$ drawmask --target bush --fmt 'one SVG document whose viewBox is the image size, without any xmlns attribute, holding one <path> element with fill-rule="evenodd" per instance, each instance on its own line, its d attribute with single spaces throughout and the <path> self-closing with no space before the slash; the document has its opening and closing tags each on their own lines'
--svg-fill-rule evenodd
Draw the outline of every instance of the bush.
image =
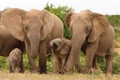
<svg viewBox="0 0 120 80">
<path fill-rule="evenodd" d="M 5 70 L 9 68 L 8 64 L 9 66 L 8 61 L 7 57 L 4 57 L 0 56 L 0 70 L 6 69 Z"/>
<path fill-rule="evenodd" d="M 119 53 L 114 53 L 113 60 L 113 73 L 116 74 L 120 74 L 120 55 L 117 54 Z"/>
<path fill-rule="evenodd" d="M 71 34 L 70 28 L 65 24 L 65 19 L 68 12 L 72 12 L 73 10 L 73 9 L 66 6 L 62 6 L 64 7 L 60 6 L 56 8 L 51 4 L 50 5 L 47 3 L 45 8 L 43 8 L 49 11 L 57 16 L 62 20 L 64 27 L 64 37 L 68 39 L 71 39 L 72 35 Z"/>
<path fill-rule="evenodd" d="M 52 61 L 52 56 L 53 55 L 49 54 L 47 56 L 47 71 L 51 71 L 49 72 L 53 71 L 53 67 L 52 69 L 53 66 Z"/>
<path fill-rule="evenodd" d="M 120 56 L 116 53 L 114 53 L 113 57 L 113 61 L 112 66 L 113 74 L 120 74 Z M 99 66 L 102 72 L 103 70 L 104 74 L 106 70 L 106 62 L 105 58 L 103 59 L 104 58 L 99 58 L 98 61 Z"/>
<path fill-rule="evenodd" d="M 114 43 L 114 47 L 116 48 L 120 48 L 120 42 L 116 41 Z"/>
<path fill-rule="evenodd" d="M 113 57 L 113 61 L 112 66 L 113 74 L 120 74 L 120 56 L 116 53 L 114 53 Z M 98 60 L 98 65 L 100 74 L 101 72 L 104 73 L 106 72 L 106 61 L 104 57 L 99 57 Z M 86 68 L 85 67 L 85 55 L 82 53 L 80 53 L 80 64 L 82 69 Z"/>
<path fill-rule="evenodd" d="M 27 54 L 24 54 L 23 57 L 23 61 L 25 69 L 29 70 L 30 68 L 28 58 Z"/>
</svg>

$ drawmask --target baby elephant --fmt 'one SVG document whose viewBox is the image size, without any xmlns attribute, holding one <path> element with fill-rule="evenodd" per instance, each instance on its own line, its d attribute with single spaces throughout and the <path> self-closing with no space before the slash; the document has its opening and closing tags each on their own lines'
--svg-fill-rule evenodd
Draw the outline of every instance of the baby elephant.
<svg viewBox="0 0 120 80">
<path fill-rule="evenodd" d="M 52 50 L 52 54 L 54 58 L 55 61 L 53 63 L 53 68 L 55 71 L 53 72 L 58 72 L 62 74 L 64 73 L 64 67 L 68 56 L 71 48 L 72 42 L 71 44 L 71 40 L 70 40 L 63 38 L 62 39 L 58 38 L 56 39 L 55 39 L 50 42 L 50 46 Z"/>
<path fill-rule="evenodd" d="M 21 72 L 21 63 L 23 58 L 22 57 L 22 51 L 17 48 L 16 48 L 12 50 L 9 55 L 8 58 L 10 70 L 10 73 L 17 73 Z"/>
</svg>

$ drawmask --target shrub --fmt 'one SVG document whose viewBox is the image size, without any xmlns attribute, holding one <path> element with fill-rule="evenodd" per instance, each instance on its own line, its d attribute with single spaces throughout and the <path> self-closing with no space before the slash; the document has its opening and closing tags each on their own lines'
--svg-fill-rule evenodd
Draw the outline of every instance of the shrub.
<svg viewBox="0 0 120 80">
<path fill-rule="evenodd" d="M 113 73 L 116 74 L 120 74 L 120 55 L 117 54 L 119 53 L 114 53 L 113 60 Z"/>
<path fill-rule="evenodd" d="M 7 57 L 4 57 L 0 56 L 0 70 L 7 69 L 9 68 L 8 64 L 8 60 Z"/>
</svg>

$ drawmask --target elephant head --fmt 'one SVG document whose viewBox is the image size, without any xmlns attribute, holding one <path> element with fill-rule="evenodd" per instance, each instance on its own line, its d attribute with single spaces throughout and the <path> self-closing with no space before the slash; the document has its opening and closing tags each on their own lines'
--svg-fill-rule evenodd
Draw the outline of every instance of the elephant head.
<svg viewBox="0 0 120 80">
<path fill-rule="evenodd" d="M 41 40 L 42 42 L 51 31 L 53 28 L 53 23 L 54 25 L 53 20 L 55 19 L 51 19 L 51 14 L 50 16 L 51 12 L 50 14 L 47 10 L 38 11 L 40 10 L 35 10 L 25 11 L 20 9 L 14 8 L 9 10 L 8 10 L 2 13 L 2 17 L 1 18 L 2 22 L 8 30 L 15 38 L 25 42 L 25 45 L 31 48 L 28 49 L 30 49 L 30 53 L 29 53 L 31 58 L 33 58 L 33 59 L 37 57 L 40 43 Z"/>
<path fill-rule="evenodd" d="M 85 42 L 92 43 L 93 43 L 98 40 L 100 36 L 104 33 L 107 28 L 108 28 L 109 24 L 108 20 L 102 15 L 97 13 L 93 13 L 92 11 L 88 10 L 84 10 L 79 13 L 75 13 L 71 12 L 67 14 L 66 19 L 66 23 L 69 25 L 72 30 L 72 48 L 70 53 L 70 57 L 68 59 L 69 62 L 67 62 L 66 66 L 67 71 L 71 71 L 72 67 L 73 69 L 74 62 L 77 58 L 78 59 L 81 47 L 83 46 Z"/>
<path fill-rule="evenodd" d="M 53 52 L 57 52 L 61 50 L 64 44 L 62 40 L 60 38 L 56 38 L 58 39 L 55 39 L 50 42 L 50 46 L 53 50 Z"/>
<path fill-rule="evenodd" d="M 81 42 L 84 42 L 86 38 L 87 37 L 88 42 L 93 42 L 97 40 L 97 39 L 104 31 L 105 26 L 109 26 L 109 23 L 107 19 L 102 15 L 97 13 L 93 13 L 92 11 L 88 10 L 84 10 L 79 13 L 75 13 L 71 12 L 69 13 L 68 14 L 66 18 L 66 23 L 69 25 L 73 32 L 72 36 L 73 35 L 74 38 L 74 35 L 80 34 L 82 34 L 75 37 L 79 37 L 83 39 L 85 39 Z"/>
<path fill-rule="evenodd" d="M 71 41 L 67 39 L 63 38 L 62 39 L 58 38 L 56 39 L 55 39 L 50 42 L 50 46 L 52 49 L 54 53 L 59 52 L 59 54 L 68 54 L 71 48 Z"/>
</svg>

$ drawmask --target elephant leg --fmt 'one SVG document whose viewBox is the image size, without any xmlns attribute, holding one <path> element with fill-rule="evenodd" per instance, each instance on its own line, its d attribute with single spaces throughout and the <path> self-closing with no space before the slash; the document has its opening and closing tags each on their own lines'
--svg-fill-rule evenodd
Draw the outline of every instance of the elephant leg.
<svg viewBox="0 0 120 80">
<path fill-rule="evenodd" d="M 12 73 L 15 73 L 16 68 L 16 64 L 14 63 L 11 65 Z"/>
<path fill-rule="evenodd" d="M 93 60 L 93 66 L 92 64 L 93 70 L 92 72 L 94 73 L 98 73 L 98 68 L 97 61 L 97 57 L 95 56 Z"/>
<path fill-rule="evenodd" d="M 23 56 L 22 54 L 20 65 L 20 73 L 24 73 L 25 71 L 23 63 Z"/>
<path fill-rule="evenodd" d="M 114 49 L 113 45 L 108 51 L 108 54 L 110 54 L 105 56 L 106 60 L 106 76 L 112 75 L 112 55 L 114 51 L 113 49 Z"/>
<path fill-rule="evenodd" d="M 79 39 L 78 38 L 75 34 L 73 34 L 72 41 L 73 42 L 72 45 L 70 52 L 68 57 L 64 68 L 66 73 L 69 74 L 71 74 L 73 71 L 73 69 L 75 65 L 75 63 L 78 68 L 79 69 L 79 55 L 81 47 L 81 46 L 83 42 L 79 41 L 81 40 Z M 77 60 L 78 62 L 76 62 Z"/>
<path fill-rule="evenodd" d="M 94 42 L 95 43 L 90 44 L 89 43 L 86 49 L 86 60 L 85 73 L 91 73 L 92 72 L 91 69 L 92 71 L 93 60 L 98 47 L 98 43 L 99 41 L 98 40 Z"/>
<path fill-rule="evenodd" d="M 64 68 L 66 61 L 66 56 L 64 56 L 61 61 L 61 65 L 62 65 L 61 69 L 61 73 L 62 75 L 65 71 L 64 72 Z"/>
<path fill-rule="evenodd" d="M 81 71 L 80 65 L 80 61 L 79 57 L 76 57 L 75 64 L 75 68 L 76 68 L 78 73 L 82 72 Z"/>
<path fill-rule="evenodd" d="M 58 68 L 59 64 L 58 60 L 55 56 L 54 54 L 52 57 L 53 70 L 54 73 L 57 73 L 58 72 Z"/>
<path fill-rule="evenodd" d="M 35 73 L 37 72 L 37 67 L 35 63 L 35 59 L 33 59 L 30 57 L 30 53 L 31 49 L 30 51 L 30 46 L 28 42 L 30 41 L 25 41 L 25 46 L 26 44 L 25 48 L 26 46 L 26 51 L 28 58 L 30 66 L 30 72 Z"/>
<path fill-rule="evenodd" d="M 39 58 L 39 72 L 42 73 L 47 73 L 46 58 L 47 52 L 47 47 L 46 43 L 42 42 L 44 43 L 40 43 Z"/>
<path fill-rule="evenodd" d="M 108 55 L 105 56 L 106 60 L 106 75 L 112 74 L 112 56 Z"/>
<path fill-rule="evenodd" d="M 79 56 L 80 50 L 79 49 L 81 48 L 77 47 L 73 48 L 75 49 L 72 48 L 66 62 L 64 69 L 66 74 L 71 74 L 73 71 L 74 65 L 79 73 L 80 70 L 80 63 Z M 78 43 L 77 42 L 77 44 L 78 44 Z"/>
<path fill-rule="evenodd" d="M 60 59 L 58 59 L 58 72 L 61 73 L 62 73 L 62 60 Z"/>
<path fill-rule="evenodd" d="M 74 59 L 73 54 L 69 54 L 69 55 L 64 68 L 65 72 L 65 74 L 71 74 L 73 69 L 74 63 Z"/>
<path fill-rule="evenodd" d="M 10 73 L 14 72 L 12 71 L 12 67 L 10 63 L 9 65 L 9 69 Z"/>
<path fill-rule="evenodd" d="M 43 52 L 40 52 L 39 57 L 39 72 L 42 73 L 47 73 L 46 58 L 46 52 L 41 50 Z"/>
</svg>

